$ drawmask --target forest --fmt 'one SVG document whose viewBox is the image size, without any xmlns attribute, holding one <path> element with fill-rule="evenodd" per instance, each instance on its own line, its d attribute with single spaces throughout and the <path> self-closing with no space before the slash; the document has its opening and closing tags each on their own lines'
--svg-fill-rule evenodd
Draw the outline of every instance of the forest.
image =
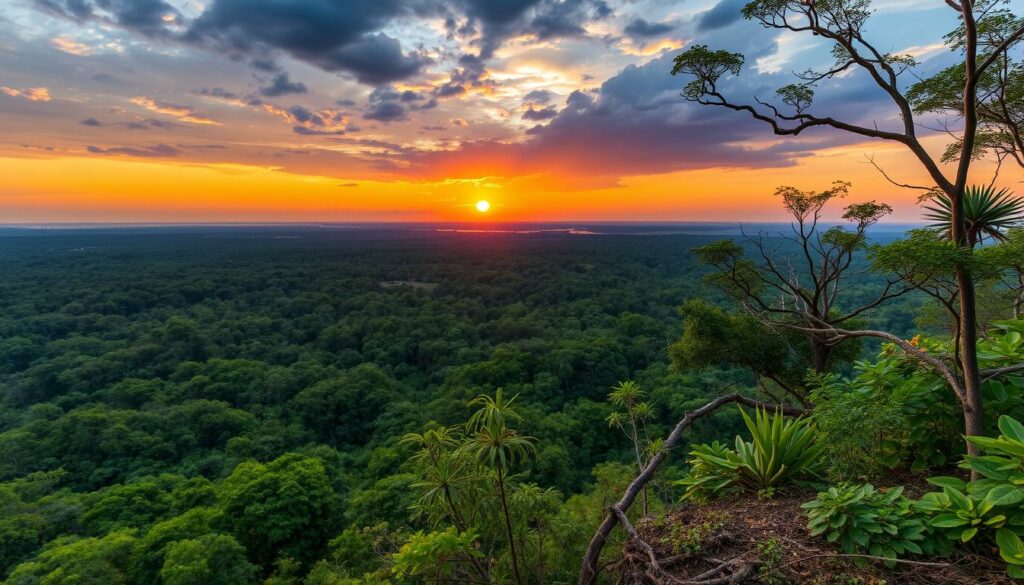
<svg viewBox="0 0 1024 585">
<path fill-rule="evenodd" d="M 851 478 L 875 477 L 898 462 L 940 468 L 962 453 L 955 408 L 934 378 L 876 343 L 849 342 L 829 360 L 829 373 L 805 382 L 803 344 L 741 314 L 716 265 L 721 247 L 767 245 L 788 255 L 797 250 L 789 225 L 758 226 L 766 240 L 728 239 L 696 229 L 672 235 L 622 229 L 602 235 L 431 232 L 403 227 L 354 230 L 299 227 L 4 230 L 0 328 L 1 565 L 7 583 L 267 583 L 572 582 L 579 573 L 579 560 L 607 505 L 618 497 L 680 416 L 729 390 L 794 404 L 822 402 L 814 417 L 820 432 L 834 435 L 820 462 Z M 942 333 L 947 323 L 926 296 L 915 289 L 856 317 L 860 323 L 910 336 L 916 331 Z M 870 258 L 903 244 L 898 232 L 880 230 L 870 253 L 852 247 L 842 294 L 850 305 L 870 305 L 890 281 Z M 692 479 L 701 465 L 678 453 L 644 493 L 645 513 L 672 511 L 682 497 L 732 489 Z M 716 441 L 745 432 L 740 410 L 722 409 L 693 425 L 687 440 L 725 449 Z M 991 318 L 1008 333 L 986 341 L 995 361 L 1024 352 L 1019 325 Z M 989 384 L 1003 393 L 1006 412 L 1017 412 L 1022 376 Z M 1005 305 L 1001 288 L 992 294 L 992 312 Z M 848 427 L 852 410 L 859 412 L 857 433 Z M 882 350 L 878 362 L 854 362 Z M 933 419 L 937 400 L 946 418 Z M 884 423 L 893 433 L 874 436 Z"/>
<path fill-rule="evenodd" d="M 944 40 L 949 66 L 919 74 L 915 55 L 886 53 L 869 40 L 870 1 L 752 0 L 739 15 L 768 29 L 820 38 L 833 66 L 799 72 L 769 100 L 736 90 L 747 56 L 698 43 L 684 46 L 665 75 L 680 76 L 681 98 L 700 108 L 749 117 L 781 141 L 815 128 L 890 144 L 910 156 L 916 172 L 871 163 L 894 189 L 918 191 L 921 223 L 894 230 L 894 203 L 838 177 L 829 185 L 782 185 L 764 189 L 788 222 L 745 226 L 677 225 L 488 226 L 365 225 L 0 229 L 0 577 L 6 585 L 108 584 L 264 585 L 727 585 L 997 585 L 1024 580 L 1024 199 L 1011 190 L 1024 166 L 1024 19 L 999 0 L 946 0 L 953 22 Z M 850 74 L 880 93 L 890 110 L 871 120 L 821 114 L 814 94 Z M 950 141 L 937 155 L 934 138 Z"/>
<path fill-rule="evenodd" d="M 429 483 L 456 471 L 431 469 L 421 452 L 435 441 L 460 441 L 477 396 L 515 396 L 516 431 L 533 439 L 529 456 L 515 462 L 508 476 L 516 539 L 531 550 L 528 570 L 551 582 L 569 580 L 604 505 L 634 474 L 633 442 L 607 420 L 625 407 L 608 396 L 621 382 L 634 381 L 646 395 L 645 430 L 651 440 L 665 433 L 679 413 L 699 405 L 728 385 L 754 390 L 751 370 L 731 362 L 673 370 L 666 347 L 683 335 L 682 300 L 701 295 L 728 301 L 701 283 L 708 270 L 691 251 L 719 239 L 712 235 L 434 234 L 403 229 L 359 231 L 306 228 L 167 228 L 144 230 L 6 230 L 0 242 L 3 247 L 0 326 L 0 452 L 2 569 L 8 583 L 242 583 L 264 578 L 273 583 L 330 583 L 370 576 L 404 582 L 390 573 L 393 555 L 419 539 L 436 538 L 447 520 Z M 475 540 L 483 551 L 507 548 L 485 481 L 461 478 Z M 910 332 L 918 301 L 909 298 L 872 316 L 879 326 Z M 693 440 L 713 440 L 743 428 L 737 412 L 724 411 L 700 423 Z M 870 298 L 885 280 L 873 275 L 851 293 Z M 678 460 L 664 481 L 680 476 L 686 463 Z"/>
</svg>

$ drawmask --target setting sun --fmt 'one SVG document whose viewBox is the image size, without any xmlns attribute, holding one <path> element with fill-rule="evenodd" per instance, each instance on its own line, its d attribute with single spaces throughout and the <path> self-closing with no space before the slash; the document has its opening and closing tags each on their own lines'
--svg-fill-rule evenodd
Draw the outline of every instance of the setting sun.
<svg viewBox="0 0 1024 585">
<path fill-rule="evenodd" d="M 490 203 L 485 200 L 481 200 L 476 203 L 475 206 L 478 212 L 485 213 L 489 211 L 490 207 Z"/>
</svg>

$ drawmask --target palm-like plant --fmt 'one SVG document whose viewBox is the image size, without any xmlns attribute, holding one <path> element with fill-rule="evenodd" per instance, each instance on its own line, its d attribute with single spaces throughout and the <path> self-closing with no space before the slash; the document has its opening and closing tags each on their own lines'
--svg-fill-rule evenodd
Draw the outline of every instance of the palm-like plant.
<svg viewBox="0 0 1024 585">
<path fill-rule="evenodd" d="M 467 528 L 458 506 L 457 492 L 460 488 L 472 486 L 472 476 L 464 458 L 452 457 L 453 453 L 458 444 L 451 428 L 441 427 L 427 430 L 422 433 L 408 433 L 400 439 L 399 444 L 416 447 L 417 451 L 409 458 L 422 468 L 423 481 L 413 484 L 422 492 L 417 504 L 417 510 L 420 515 L 434 516 L 437 510 L 443 510 L 449 514 L 456 527 L 462 532 Z"/>
<path fill-rule="evenodd" d="M 968 244 L 972 248 L 981 243 L 987 238 L 997 241 L 1006 240 L 1005 231 L 1024 222 L 1024 198 L 1016 197 L 1006 188 L 997 190 L 992 186 L 970 186 L 965 190 L 963 198 L 964 221 L 967 231 Z M 931 200 L 933 205 L 924 207 L 927 212 L 924 217 L 932 222 L 929 227 L 940 231 L 946 239 L 951 239 L 952 209 L 952 200 L 944 193 L 937 193 Z"/>
<path fill-rule="evenodd" d="M 623 431 L 633 444 L 638 473 L 642 472 L 650 456 L 647 451 L 651 441 L 647 435 L 646 420 L 654 414 L 650 403 L 644 401 L 644 393 L 635 381 L 624 381 L 614 387 L 609 395 L 609 402 L 619 410 L 613 411 L 606 419 L 609 425 Z M 643 499 L 643 515 L 648 514 L 648 493 L 645 485 L 642 495 Z M 641 432 L 644 438 L 641 441 Z"/>
<path fill-rule="evenodd" d="M 741 409 L 741 414 L 752 437 L 752 441 L 744 441 L 741 436 L 736 437 L 734 450 L 718 443 L 696 446 L 691 453 L 691 473 L 678 483 L 686 487 L 684 498 L 713 497 L 738 488 L 745 491 L 770 493 L 777 488 L 807 477 L 819 477 L 823 467 L 822 453 L 824 445 L 817 442 L 817 433 L 808 418 L 786 419 L 780 411 L 770 415 L 765 409 L 758 409 L 753 420 Z"/>
<path fill-rule="evenodd" d="M 523 581 L 520 572 L 516 545 L 506 491 L 506 477 L 511 466 L 517 461 L 526 459 L 528 455 L 535 452 L 532 437 L 524 436 L 508 426 L 508 421 L 519 421 L 523 418 L 515 411 L 512 405 L 516 397 L 506 400 L 500 387 L 494 397 L 482 395 L 470 402 L 470 406 L 479 406 L 478 410 L 473 414 L 467 424 L 468 440 L 463 447 L 464 451 L 473 455 L 482 464 L 494 470 L 496 474 L 496 482 L 509 544 L 512 568 L 518 585 L 522 585 Z"/>
</svg>

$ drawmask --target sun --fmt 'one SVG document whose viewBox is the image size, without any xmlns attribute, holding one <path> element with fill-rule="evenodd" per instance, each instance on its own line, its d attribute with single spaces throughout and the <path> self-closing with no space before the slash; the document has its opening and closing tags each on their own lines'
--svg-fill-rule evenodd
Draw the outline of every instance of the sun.
<svg viewBox="0 0 1024 585">
<path fill-rule="evenodd" d="M 489 211 L 491 206 L 489 202 L 485 200 L 479 200 L 475 205 L 477 211 L 481 213 L 485 213 Z"/>
</svg>

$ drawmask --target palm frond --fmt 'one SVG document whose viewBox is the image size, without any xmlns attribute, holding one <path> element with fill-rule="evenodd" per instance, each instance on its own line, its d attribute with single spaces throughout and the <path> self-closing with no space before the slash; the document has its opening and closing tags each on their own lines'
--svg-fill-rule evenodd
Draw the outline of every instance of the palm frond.
<svg viewBox="0 0 1024 585">
<path fill-rule="evenodd" d="M 982 243 L 987 238 L 1003 242 L 1006 238 L 1005 231 L 1024 222 L 1024 198 L 1014 196 L 1012 192 L 1005 188 L 998 190 L 991 186 L 972 186 L 965 189 L 963 205 L 968 242 L 972 246 Z M 931 222 L 928 227 L 939 231 L 945 239 L 951 239 L 952 209 L 952 202 L 948 195 L 941 193 L 931 199 L 932 205 L 925 206 L 925 218 Z"/>
</svg>

